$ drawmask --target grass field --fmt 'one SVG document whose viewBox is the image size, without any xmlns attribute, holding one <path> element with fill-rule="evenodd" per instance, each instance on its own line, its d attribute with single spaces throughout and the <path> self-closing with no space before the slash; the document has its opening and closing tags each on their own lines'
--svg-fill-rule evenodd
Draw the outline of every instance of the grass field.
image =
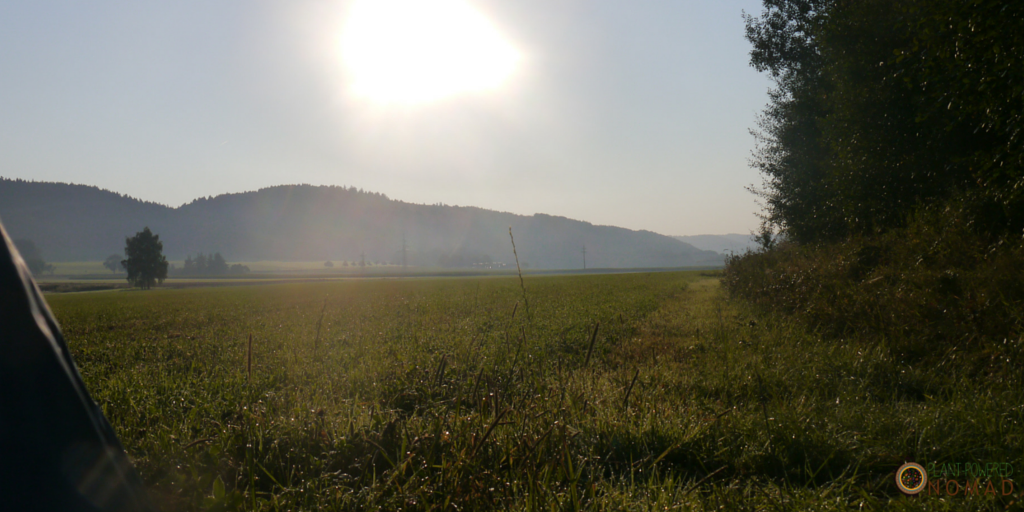
<svg viewBox="0 0 1024 512">
<path fill-rule="evenodd" d="M 159 504 L 167 510 L 482 510 L 665 510 L 669 509 L 798 510 L 806 509 L 1001 510 L 1020 506 L 1021 484 L 1010 495 L 904 496 L 895 489 L 894 472 L 901 464 L 1009 463 L 1020 469 L 1024 432 L 1024 380 L 1018 360 L 961 366 L 954 355 L 938 366 L 912 367 L 894 359 L 886 348 L 854 339 L 826 340 L 784 319 L 756 315 L 725 298 L 716 277 L 695 272 L 525 278 L 525 294 L 517 277 L 350 281 L 253 286 L 47 295 L 91 393 L 107 414 Z M 963 484 L 968 476 L 945 475 Z M 1007 340 L 1022 354 L 1021 341 Z"/>
</svg>

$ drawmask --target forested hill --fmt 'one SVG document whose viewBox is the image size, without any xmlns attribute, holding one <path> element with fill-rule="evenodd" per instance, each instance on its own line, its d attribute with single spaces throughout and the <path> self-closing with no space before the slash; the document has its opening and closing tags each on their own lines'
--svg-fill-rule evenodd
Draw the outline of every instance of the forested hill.
<svg viewBox="0 0 1024 512">
<path fill-rule="evenodd" d="M 107 255 L 122 252 L 125 238 L 148 226 L 161 237 L 167 257 L 177 259 L 200 252 L 219 252 L 230 261 L 278 260 L 283 261 L 349 260 L 400 262 L 404 237 L 408 264 L 424 266 L 446 265 L 457 266 L 486 261 L 514 263 L 507 229 L 512 226 L 521 263 L 532 268 L 582 268 L 585 246 L 587 268 L 609 268 L 717 265 L 723 262 L 720 255 L 656 233 L 606 226 L 541 214 L 525 216 L 470 207 L 410 204 L 353 188 L 300 185 L 271 187 L 257 191 L 202 198 L 177 208 L 142 201 L 91 186 L 19 181 L 0 178 L 0 218 L 12 238 L 33 240 L 47 261 L 103 260 Z"/>
</svg>

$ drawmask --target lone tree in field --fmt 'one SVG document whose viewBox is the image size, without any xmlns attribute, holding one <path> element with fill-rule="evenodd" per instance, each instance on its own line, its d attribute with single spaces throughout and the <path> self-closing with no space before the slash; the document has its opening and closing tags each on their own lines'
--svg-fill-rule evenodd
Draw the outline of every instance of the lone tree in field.
<svg viewBox="0 0 1024 512">
<path fill-rule="evenodd" d="M 159 240 L 159 235 L 154 235 L 147 226 L 143 231 L 137 233 L 134 237 L 126 238 L 126 244 L 125 251 L 126 259 L 121 262 L 128 274 L 127 279 L 132 285 L 144 289 L 148 289 L 158 282 L 162 283 L 167 276 L 168 263 L 162 253 L 163 244 Z"/>
<path fill-rule="evenodd" d="M 116 273 L 122 268 L 121 265 L 122 260 L 120 256 L 116 254 L 112 254 L 107 257 L 103 263 L 104 267 Z"/>
</svg>

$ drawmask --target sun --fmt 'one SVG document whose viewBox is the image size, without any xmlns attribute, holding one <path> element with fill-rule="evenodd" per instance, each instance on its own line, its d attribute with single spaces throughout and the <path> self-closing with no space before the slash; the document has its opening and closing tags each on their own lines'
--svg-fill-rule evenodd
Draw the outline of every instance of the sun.
<svg viewBox="0 0 1024 512">
<path fill-rule="evenodd" d="M 462 0 L 355 0 L 347 16 L 341 40 L 342 58 L 351 78 L 351 90 L 356 96 L 381 103 L 415 104 L 437 100 L 465 93 L 488 91 L 498 87 L 508 79 L 521 59 L 519 52 L 501 36 L 489 20 Z"/>
</svg>

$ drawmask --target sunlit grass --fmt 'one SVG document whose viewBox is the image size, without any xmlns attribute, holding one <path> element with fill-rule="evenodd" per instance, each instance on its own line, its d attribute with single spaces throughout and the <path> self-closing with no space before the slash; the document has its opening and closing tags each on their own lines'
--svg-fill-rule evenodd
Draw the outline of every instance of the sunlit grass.
<svg viewBox="0 0 1024 512">
<path fill-rule="evenodd" d="M 101 404 L 159 502 L 169 510 L 211 507 L 265 510 L 396 509 L 749 509 L 944 508 L 1003 509 L 1015 497 L 905 498 L 897 493 L 891 474 L 904 460 L 1020 462 L 1024 393 L 1019 376 L 1001 375 L 978 381 L 955 368 L 907 367 L 892 359 L 885 348 L 855 341 L 827 342 L 786 320 L 755 316 L 724 300 L 716 278 L 687 273 L 526 278 L 532 322 L 524 315 L 518 278 L 360 281 L 48 296 L 93 397 Z M 252 382 L 246 382 L 247 338 L 253 333 Z M 589 364 L 584 364 L 596 323 L 601 322 Z"/>
</svg>

